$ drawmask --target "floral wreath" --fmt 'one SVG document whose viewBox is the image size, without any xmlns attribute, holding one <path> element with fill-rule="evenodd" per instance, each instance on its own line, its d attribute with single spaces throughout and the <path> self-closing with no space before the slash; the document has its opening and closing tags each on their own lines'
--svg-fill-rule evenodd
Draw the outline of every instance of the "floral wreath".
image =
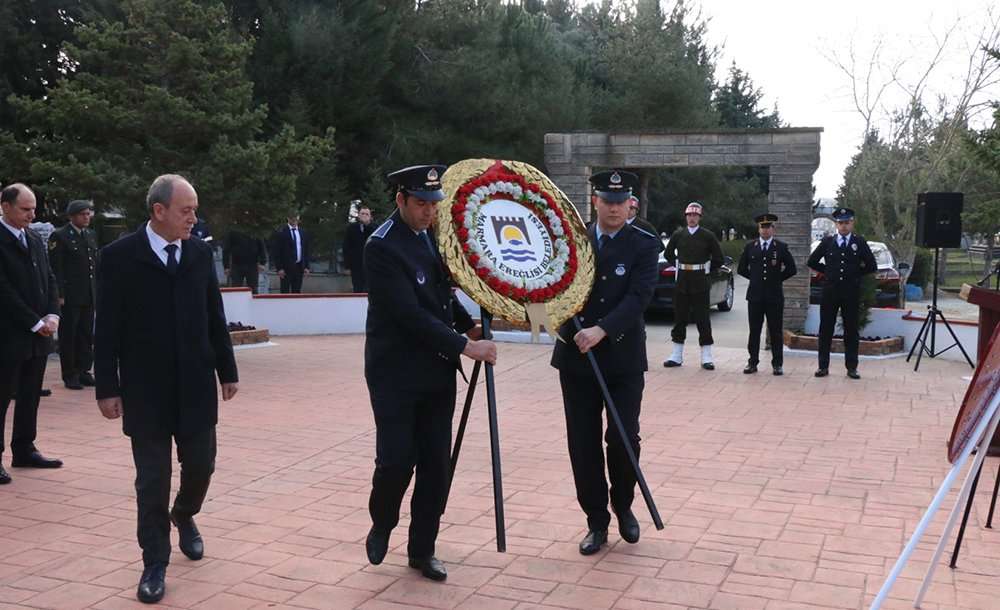
<svg viewBox="0 0 1000 610">
<path fill-rule="evenodd" d="M 465 183 L 458 189 L 451 213 L 463 255 L 481 280 L 497 293 L 521 302 L 545 302 L 559 295 L 572 283 L 578 268 L 577 252 L 569 222 L 548 193 L 497 163 L 480 176 Z M 512 276 L 496 268 L 488 257 L 484 256 L 480 244 L 469 237 L 483 206 L 498 197 L 516 202 L 532 211 L 542 222 L 553 239 L 554 254 L 541 278 L 529 279 Z"/>
</svg>

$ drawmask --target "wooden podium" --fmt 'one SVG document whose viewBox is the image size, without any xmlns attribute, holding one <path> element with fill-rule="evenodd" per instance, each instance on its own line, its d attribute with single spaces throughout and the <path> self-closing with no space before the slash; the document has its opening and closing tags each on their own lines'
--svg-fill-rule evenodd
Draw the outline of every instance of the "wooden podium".
<svg viewBox="0 0 1000 610">
<path fill-rule="evenodd" d="M 966 301 L 979 306 L 979 320 L 977 354 L 977 366 L 985 360 L 991 338 L 1000 320 L 1000 291 L 967 284 L 963 284 L 960 295 Z M 990 456 L 1000 455 L 1000 428 L 991 440 L 989 451 Z"/>
</svg>

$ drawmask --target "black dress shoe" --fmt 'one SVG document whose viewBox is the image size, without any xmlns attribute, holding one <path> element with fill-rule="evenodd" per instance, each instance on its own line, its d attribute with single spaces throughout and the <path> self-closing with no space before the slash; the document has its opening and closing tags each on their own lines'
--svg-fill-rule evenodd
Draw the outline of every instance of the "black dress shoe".
<svg viewBox="0 0 1000 610">
<path fill-rule="evenodd" d="M 818 368 L 814 374 L 815 377 L 824 377 L 828 375 L 828 369 L 826 368 Z"/>
<path fill-rule="evenodd" d="M 582 555 L 591 555 L 597 553 L 603 545 L 607 544 L 607 530 L 589 530 L 587 534 L 579 545 L 579 550 Z"/>
<path fill-rule="evenodd" d="M 633 544 L 637 543 L 640 537 L 640 529 L 639 524 L 632 511 L 629 509 L 620 513 L 615 512 L 618 519 L 619 531 L 622 538 L 628 543 Z"/>
<path fill-rule="evenodd" d="M 64 384 L 67 389 L 76 390 L 83 390 L 84 386 L 77 377 L 71 377 L 64 379 Z"/>
<path fill-rule="evenodd" d="M 774 366 L 773 369 L 773 375 L 775 376 L 779 376 L 783 375 L 783 370 L 782 366 Z"/>
<path fill-rule="evenodd" d="M 743 373 L 746 374 L 752 374 L 757 373 L 758 369 L 756 364 L 749 364 L 744 368 Z"/>
<path fill-rule="evenodd" d="M 149 566 L 145 568 L 141 577 L 137 591 L 137 599 L 143 603 L 154 603 L 158 602 L 163 598 L 165 591 L 165 580 L 166 564 L 161 563 Z"/>
<path fill-rule="evenodd" d="M 171 521 L 178 530 L 179 540 L 179 547 L 183 554 L 192 560 L 196 561 L 202 559 L 204 552 L 204 543 L 202 537 L 195 524 L 193 518 L 180 519 L 172 509 L 170 515 Z"/>
<path fill-rule="evenodd" d="M 443 563 L 435 557 L 431 556 L 424 558 L 418 558 L 410 557 L 408 563 L 410 567 L 420 570 L 423 576 L 435 581 L 444 581 L 447 577 L 447 572 Z"/>
<path fill-rule="evenodd" d="M 663 366 L 667 368 L 679 367 L 682 366 L 682 363 L 671 360 L 667 359 L 669 360 L 664 361 Z"/>
<path fill-rule="evenodd" d="M 22 456 L 14 455 L 11 466 L 21 468 L 21 467 L 40 468 L 60 468 L 63 464 L 62 460 L 46 458 L 36 450 L 30 453 Z"/>
<path fill-rule="evenodd" d="M 389 537 L 390 533 L 380 531 L 373 526 L 370 530 L 366 539 L 366 550 L 368 558 L 371 564 L 378 565 L 383 561 L 388 550 Z"/>
<path fill-rule="evenodd" d="M 852 379 L 860 379 L 861 377 L 857 370 L 855 369 L 848 369 L 847 372 L 847 376 Z"/>
<path fill-rule="evenodd" d="M 88 387 L 92 387 L 96 385 L 96 382 L 92 374 L 88 372 L 80 373 L 79 379 L 80 383 L 84 386 Z"/>
<path fill-rule="evenodd" d="M 0 463 L 0 485 L 7 484 L 11 483 L 12 480 L 10 476 Z"/>
<path fill-rule="evenodd" d="M 707 363 L 702 363 L 701 367 L 705 370 L 715 370 L 715 368 L 714 363 L 710 362 L 705 362 Z"/>
<path fill-rule="evenodd" d="M 52 393 L 51 389 L 45 388 L 44 388 L 40 390 L 39 395 L 41 397 L 48 397 L 52 395 Z"/>
</svg>

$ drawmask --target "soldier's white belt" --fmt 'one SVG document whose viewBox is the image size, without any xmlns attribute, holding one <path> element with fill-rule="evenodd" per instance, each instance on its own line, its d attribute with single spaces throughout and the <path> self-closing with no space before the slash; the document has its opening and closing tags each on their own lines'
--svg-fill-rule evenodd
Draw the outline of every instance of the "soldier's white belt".
<svg viewBox="0 0 1000 610">
<path fill-rule="evenodd" d="M 678 264 L 677 269 L 684 271 L 701 271 L 703 270 L 707 275 L 710 271 L 710 262 L 699 264 Z"/>
</svg>

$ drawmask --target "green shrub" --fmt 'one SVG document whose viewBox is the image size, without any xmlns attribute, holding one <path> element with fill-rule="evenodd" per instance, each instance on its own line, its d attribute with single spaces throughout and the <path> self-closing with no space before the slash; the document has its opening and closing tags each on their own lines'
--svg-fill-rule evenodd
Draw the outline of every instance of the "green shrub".
<svg viewBox="0 0 1000 610">
<path fill-rule="evenodd" d="M 738 239 L 721 242 L 721 248 L 724 256 L 728 256 L 732 257 L 734 264 L 738 264 L 741 255 L 748 240 Z"/>
<path fill-rule="evenodd" d="M 915 285 L 924 288 L 932 281 L 933 271 L 933 254 L 930 250 L 917 248 L 911 272 L 906 283 Z"/>
</svg>

